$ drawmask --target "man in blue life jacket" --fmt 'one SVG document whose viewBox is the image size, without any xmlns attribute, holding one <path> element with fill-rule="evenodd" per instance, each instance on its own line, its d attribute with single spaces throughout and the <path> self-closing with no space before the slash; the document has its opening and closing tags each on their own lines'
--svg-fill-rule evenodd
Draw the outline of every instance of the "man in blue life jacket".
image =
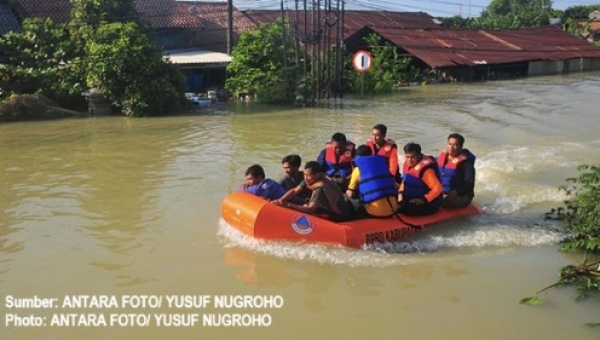
<svg viewBox="0 0 600 340">
<path fill-rule="evenodd" d="M 442 199 L 442 187 L 437 173 L 438 168 L 434 158 L 430 156 L 426 156 L 421 153 L 421 145 L 414 143 L 408 143 L 404 147 L 405 160 L 403 166 L 403 181 L 400 186 L 398 198 L 400 205 L 399 212 L 408 215 L 429 215 L 438 211 L 441 205 Z"/>
<path fill-rule="evenodd" d="M 398 207 L 397 194 L 397 188 L 394 178 L 389 171 L 388 163 L 386 157 L 377 154 L 373 156 L 371 147 L 367 145 L 362 145 L 357 148 L 354 162 L 356 166 L 353 170 L 346 194 L 351 198 L 359 200 L 359 205 L 356 209 L 360 215 L 364 215 L 374 217 L 388 217 L 394 215 Z"/>
<path fill-rule="evenodd" d="M 247 192 L 256 196 L 262 197 L 268 200 L 275 200 L 281 198 L 286 193 L 286 189 L 274 180 L 266 178 L 264 170 L 260 165 L 256 164 L 248 168 L 245 173 L 246 183 L 241 186 L 239 190 Z"/>
<path fill-rule="evenodd" d="M 372 137 L 366 140 L 365 144 L 371 148 L 373 154 L 384 156 L 387 162 L 389 170 L 397 183 L 401 183 L 401 177 L 399 169 L 398 150 L 396 143 L 392 139 L 386 138 L 387 132 L 387 127 L 383 124 L 377 124 L 372 129 Z"/>
<path fill-rule="evenodd" d="M 472 201 L 474 196 L 475 174 L 475 155 L 468 150 L 463 148 L 465 139 L 460 133 L 451 133 L 447 139 L 447 146 L 445 151 L 441 152 L 437 159 L 437 162 L 444 195 L 442 206 L 446 208 L 460 208 L 468 206 Z"/>
<path fill-rule="evenodd" d="M 331 137 L 331 141 L 327 143 L 325 147 L 320 153 L 317 158 L 317 162 L 321 165 L 321 170 L 325 176 L 336 183 L 342 192 L 345 191 L 349 182 L 352 169 L 352 161 L 355 155 L 355 144 L 347 140 L 345 134 L 338 132 Z"/>
</svg>

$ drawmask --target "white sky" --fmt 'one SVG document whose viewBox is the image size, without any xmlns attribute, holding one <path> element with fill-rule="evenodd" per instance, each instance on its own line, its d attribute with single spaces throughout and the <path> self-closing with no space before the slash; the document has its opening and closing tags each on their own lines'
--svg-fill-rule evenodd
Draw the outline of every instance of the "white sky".
<svg viewBox="0 0 600 340">
<path fill-rule="evenodd" d="M 370 10 L 386 10 L 395 11 L 418 12 L 420 11 L 428 13 L 433 16 L 449 16 L 460 15 L 464 17 L 474 16 L 478 16 L 481 11 L 488 6 L 491 0 L 346 0 L 346 8 Z M 280 8 L 281 0 L 233 0 L 234 6 L 240 9 L 276 9 Z M 553 0 L 553 8 L 563 10 L 569 7 L 579 5 L 591 5 L 595 4 L 600 6 L 600 0 Z M 294 9 L 296 0 L 283 0 L 285 8 Z M 228 2 L 225 0 L 204 0 L 208 2 Z M 298 0 L 301 8 L 304 0 Z M 331 0 L 334 5 L 338 0 Z M 313 0 L 306 0 L 309 3 Z"/>
</svg>

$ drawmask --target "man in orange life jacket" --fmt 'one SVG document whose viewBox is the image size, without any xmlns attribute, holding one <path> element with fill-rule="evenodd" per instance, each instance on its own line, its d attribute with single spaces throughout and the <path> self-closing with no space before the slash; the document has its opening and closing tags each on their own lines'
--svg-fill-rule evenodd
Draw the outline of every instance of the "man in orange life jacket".
<svg viewBox="0 0 600 340">
<path fill-rule="evenodd" d="M 343 193 L 347 188 L 352 170 L 352 161 L 355 155 L 355 144 L 347 140 L 345 134 L 338 132 L 332 136 L 330 141 L 317 157 L 317 161 L 320 165 L 321 169 L 325 176 L 336 183 Z"/>
<path fill-rule="evenodd" d="M 437 212 L 441 205 L 442 199 L 442 186 L 439 180 L 437 172 L 438 168 L 434 158 L 430 156 L 424 156 L 421 152 L 421 145 L 414 143 L 409 143 L 404 146 L 405 159 L 402 172 L 403 178 L 403 182 L 401 183 L 398 198 L 400 205 L 398 211 L 407 215 L 429 215 Z"/>
<path fill-rule="evenodd" d="M 399 171 L 398 152 L 396 143 L 391 139 L 386 139 L 387 127 L 382 124 L 376 124 L 372 130 L 372 138 L 367 139 L 365 144 L 371 148 L 373 154 L 380 155 L 386 158 L 389 170 L 397 183 L 401 183 L 401 176 Z"/>
<path fill-rule="evenodd" d="M 465 139 L 461 134 L 453 133 L 447 137 L 447 146 L 445 151 L 441 152 L 437 159 L 437 162 L 444 194 L 442 206 L 446 208 L 459 208 L 468 206 L 471 203 L 474 196 L 475 174 L 475 169 L 474 165 L 476 157 L 467 149 L 463 148 Z"/>
</svg>

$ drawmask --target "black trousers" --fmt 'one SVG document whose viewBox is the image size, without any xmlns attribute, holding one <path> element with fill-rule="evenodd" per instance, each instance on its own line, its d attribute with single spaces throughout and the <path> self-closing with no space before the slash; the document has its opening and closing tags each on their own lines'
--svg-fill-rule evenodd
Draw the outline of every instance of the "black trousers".
<svg viewBox="0 0 600 340">
<path fill-rule="evenodd" d="M 439 207 L 432 205 L 428 203 L 417 204 L 409 202 L 409 200 L 402 200 L 398 209 L 398 212 L 407 215 L 418 216 L 429 215 L 433 214 L 439 210 Z"/>
</svg>

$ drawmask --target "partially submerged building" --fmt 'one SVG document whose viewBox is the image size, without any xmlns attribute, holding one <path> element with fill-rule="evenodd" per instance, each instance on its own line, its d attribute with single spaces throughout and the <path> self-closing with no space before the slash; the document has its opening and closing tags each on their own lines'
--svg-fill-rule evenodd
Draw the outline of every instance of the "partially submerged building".
<svg viewBox="0 0 600 340">
<path fill-rule="evenodd" d="M 209 88 L 223 86 L 226 77 L 225 68 L 231 59 L 226 52 L 234 45 L 243 30 L 254 27 L 254 24 L 234 8 L 234 27 L 230 42 L 227 37 L 227 19 L 228 15 L 226 3 L 219 2 L 186 1 L 164 0 L 136 0 L 135 5 L 149 36 L 164 52 L 165 57 L 177 64 L 187 78 L 188 91 L 193 92 L 203 91 Z M 69 0 L 14 0 L 14 8 L 21 18 L 50 18 L 57 23 L 67 23 L 70 19 L 72 5 Z"/>
<path fill-rule="evenodd" d="M 181 1 L 169 0 L 136 0 L 136 7 L 153 41 L 163 49 L 165 58 L 178 65 L 187 78 L 188 91 L 197 92 L 223 85 L 226 78 L 226 65 L 232 60 L 228 53 L 245 30 L 256 28 L 260 23 L 271 23 L 284 16 L 289 24 L 293 34 L 309 53 L 318 53 L 331 47 L 350 53 L 369 48 L 363 39 L 370 34 L 376 34 L 397 48 L 400 56 L 412 58 L 414 67 L 434 70 L 440 75 L 445 75 L 460 80 L 494 79 L 518 76 L 556 74 L 594 70 L 600 70 L 600 49 L 586 41 L 573 36 L 557 28 L 552 27 L 493 30 L 450 29 L 442 27 L 436 19 L 424 12 L 402 12 L 346 10 L 343 15 L 337 10 L 312 12 L 308 11 L 251 10 L 241 11 L 234 8 L 232 12 L 233 26 L 229 31 L 229 14 L 226 2 Z M 14 0 L 14 10 L 20 19 L 33 17 L 50 18 L 56 22 L 63 23 L 69 20 L 72 7 L 70 0 Z M 16 30 L 14 17 L 7 6 L 0 6 L 0 30 Z"/>
<path fill-rule="evenodd" d="M 506 78 L 520 76 L 532 76 L 596 70 L 600 70 L 600 49 L 586 41 L 578 38 L 558 28 L 549 27 L 514 29 L 485 30 L 449 29 L 442 28 L 427 29 L 372 28 L 367 26 L 358 31 L 347 39 L 349 50 L 354 43 L 361 48 L 360 42 L 369 34 L 377 34 L 399 49 L 399 55 L 415 58 L 427 67 L 460 80 L 477 80 Z"/>
</svg>

